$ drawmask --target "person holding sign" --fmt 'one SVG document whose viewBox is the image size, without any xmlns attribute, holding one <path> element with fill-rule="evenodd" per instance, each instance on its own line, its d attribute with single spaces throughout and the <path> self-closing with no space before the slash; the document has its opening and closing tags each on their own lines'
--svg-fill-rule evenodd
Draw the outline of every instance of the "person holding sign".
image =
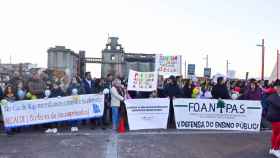
<svg viewBox="0 0 280 158">
<path fill-rule="evenodd" d="M 225 84 L 223 77 L 219 77 L 217 80 L 217 84 L 213 87 L 212 91 L 212 95 L 214 99 L 231 99 L 230 94 L 229 96 L 229 92 L 226 85 Z"/>
<path fill-rule="evenodd" d="M 279 158 L 280 158 L 280 95 L 280 80 L 277 80 L 274 85 L 274 89 L 275 88 L 277 93 L 275 93 L 269 96 L 267 100 L 269 105 L 268 107 L 267 120 L 271 122 L 272 126 L 272 130 L 271 147 L 269 153 Z"/>
<path fill-rule="evenodd" d="M 119 125 L 119 112 L 121 101 L 124 101 L 124 94 L 122 94 L 122 87 L 121 80 L 119 79 L 115 79 L 112 83 L 112 88 L 110 89 L 111 99 L 112 115 L 112 120 L 113 130 L 117 130 Z"/>
</svg>

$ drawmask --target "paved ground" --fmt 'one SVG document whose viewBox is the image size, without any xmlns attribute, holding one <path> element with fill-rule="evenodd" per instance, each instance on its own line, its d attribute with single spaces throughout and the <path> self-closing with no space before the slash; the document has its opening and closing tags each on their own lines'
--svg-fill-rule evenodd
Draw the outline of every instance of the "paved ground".
<svg viewBox="0 0 280 158">
<path fill-rule="evenodd" d="M 122 134 L 116 134 L 109 130 L 104 131 L 100 130 L 83 130 L 75 134 L 65 132 L 57 134 L 48 134 L 32 132 L 21 133 L 14 136 L 9 137 L 4 134 L 0 134 L 0 158 L 79 158 L 137 158 L 274 158 L 268 155 L 269 146 L 270 132 L 252 133 L 227 132 L 207 131 L 176 131 L 172 130 L 164 131 L 151 131 L 129 132 Z"/>
</svg>

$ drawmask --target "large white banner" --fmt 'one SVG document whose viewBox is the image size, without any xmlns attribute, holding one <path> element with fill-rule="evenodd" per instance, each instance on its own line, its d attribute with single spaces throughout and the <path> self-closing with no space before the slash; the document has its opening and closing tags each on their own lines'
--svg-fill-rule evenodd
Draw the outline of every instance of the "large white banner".
<svg viewBox="0 0 280 158">
<path fill-rule="evenodd" d="M 132 70 L 129 71 L 128 84 L 128 90 L 137 91 L 153 91 L 157 89 L 158 75 L 156 72 L 140 72 Z"/>
<path fill-rule="evenodd" d="M 2 104 L 1 108 L 3 116 L 4 122 L 5 127 L 12 127 L 28 125 L 40 124 L 61 121 L 82 119 L 98 117 L 102 117 L 104 109 L 104 95 L 91 94 L 89 95 L 72 96 L 66 97 L 54 98 L 33 100 L 17 101 L 18 102 L 9 103 L 9 102 Z"/>
<path fill-rule="evenodd" d="M 254 131 L 259 131 L 260 127 L 262 108 L 260 101 L 235 100 L 222 100 L 225 102 L 224 106 L 217 106 L 218 100 L 212 99 L 175 99 L 173 102 L 175 115 L 176 125 L 177 129 L 204 129 L 227 130 Z"/>
<path fill-rule="evenodd" d="M 154 99 L 129 99 L 125 101 L 127 111 L 128 119 L 129 126 L 130 130 L 151 129 L 166 129 L 167 127 L 167 123 L 169 111 L 169 106 L 170 102 L 168 98 L 156 98 Z"/>
<path fill-rule="evenodd" d="M 159 75 L 162 75 L 166 77 L 169 77 L 170 75 L 179 76 L 181 75 L 181 70 L 182 56 L 178 55 L 175 55 L 165 56 L 161 54 L 158 54 L 157 53 L 155 63 L 156 61 L 155 68 L 157 72 L 158 70 Z"/>
</svg>

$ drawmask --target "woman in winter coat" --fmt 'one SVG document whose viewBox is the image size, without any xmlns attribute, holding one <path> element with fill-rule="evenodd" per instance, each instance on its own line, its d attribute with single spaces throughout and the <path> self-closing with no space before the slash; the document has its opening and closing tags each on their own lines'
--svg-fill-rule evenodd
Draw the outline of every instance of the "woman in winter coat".
<svg viewBox="0 0 280 158">
<path fill-rule="evenodd" d="M 80 95 L 85 93 L 84 87 L 81 85 L 81 82 L 79 78 L 77 77 L 73 77 L 70 83 L 68 88 L 67 89 L 67 94 L 71 96 L 72 95 Z"/>
<path fill-rule="evenodd" d="M 277 93 L 275 93 L 271 95 L 267 98 L 267 101 L 269 105 L 268 107 L 267 120 L 271 122 L 272 126 L 272 130 L 271 147 L 269 153 L 279 158 L 280 158 L 280 95 L 280 81 L 277 81 L 274 85 L 275 88 Z"/>
<path fill-rule="evenodd" d="M 262 90 L 261 90 L 256 82 L 252 82 L 251 81 L 250 86 L 245 92 L 243 99 L 246 100 L 261 100 Z"/>
<path fill-rule="evenodd" d="M 124 101 L 124 95 L 122 91 L 122 87 L 121 80 L 119 79 L 115 79 L 112 83 L 112 88 L 110 89 L 111 99 L 112 116 L 112 119 L 113 129 L 116 130 L 118 129 L 120 116 L 119 113 L 120 106 L 122 101 Z"/>
</svg>

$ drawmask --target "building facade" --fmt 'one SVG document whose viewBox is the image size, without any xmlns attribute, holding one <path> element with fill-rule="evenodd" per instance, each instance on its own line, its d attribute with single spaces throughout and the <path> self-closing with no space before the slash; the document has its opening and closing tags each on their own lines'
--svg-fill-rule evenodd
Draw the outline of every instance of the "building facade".
<svg viewBox="0 0 280 158">
<path fill-rule="evenodd" d="M 60 70 L 64 71 L 70 75 L 72 77 L 78 74 L 80 62 L 79 64 L 79 54 L 77 54 L 73 51 L 69 49 L 67 49 L 63 46 L 57 46 L 55 47 L 50 48 L 47 50 L 48 56 L 48 69 L 55 70 Z"/>
<path fill-rule="evenodd" d="M 121 44 L 118 43 L 118 37 L 110 37 L 107 44 L 105 48 L 102 52 L 102 56 L 101 77 L 105 78 L 109 73 L 116 77 L 117 76 L 127 78 L 129 73 L 130 68 L 131 69 L 137 71 L 147 72 L 154 71 L 155 67 L 155 54 L 133 53 L 125 53 L 125 52 Z"/>
</svg>

